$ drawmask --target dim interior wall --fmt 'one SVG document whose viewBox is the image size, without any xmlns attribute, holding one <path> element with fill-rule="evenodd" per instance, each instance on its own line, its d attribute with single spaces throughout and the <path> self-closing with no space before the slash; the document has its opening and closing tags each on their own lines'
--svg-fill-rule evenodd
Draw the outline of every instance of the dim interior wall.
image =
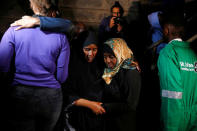
<svg viewBox="0 0 197 131">
<path fill-rule="evenodd" d="M 115 0 L 59 0 L 59 7 L 62 14 L 62 17 L 65 18 L 69 19 L 74 22 L 82 22 L 86 24 L 88 26 L 92 26 L 93 28 L 97 28 L 102 19 L 107 16 L 110 15 L 110 9 L 113 4 L 114 4 Z M 0 28 L 1 34 L 3 34 L 12 22 L 20 18 L 24 15 L 28 14 L 29 7 L 28 2 L 23 2 L 26 0 L 7 0 L 7 1 L 0 5 L 0 24 L 1 24 Z M 130 7 L 135 4 L 131 4 L 134 2 L 138 2 L 140 0 L 119 0 L 120 3 L 123 7 L 125 11 L 125 15 L 127 15 Z M 134 14 L 129 16 L 130 18 L 135 19 L 137 10 L 134 8 L 132 8 L 132 13 Z"/>
<path fill-rule="evenodd" d="M 59 0 L 59 6 L 64 18 L 67 18 L 75 22 L 82 22 L 86 24 L 88 26 L 98 27 L 99 24 L 103 18 L 110 15 L 110 9 L 113 4 L 114 4 L 115 0 L 75 0 Z M 119 0 L 120 3 L 123 7 L 125 11 L 125 14 L 123 15 L 128 15 L 129 9 L 133 4 L 131 3 L 135 2 L 139 2 L 139 0 Z M 137 9 L 136 11 L 133 7 L 133 18 L 136 17 Z"/>
<path fill-rule="evenodd" d="M 97 28 L 102 19 L 107 16 L 110 15 L 110 9 L 116 0 L 57 0 L 55 1 L 59 1 L 59 6 L 62 13 L 62 17 L 65 18 L 69 19 L 74 22 L 79 22 L 79 21 L 84 23 L 88 26 L 92 26 L 96 28 Z M 27 14 L 31 14 L 29 12 L 30 9 L 28 3 L 29 0 L 5 0 L 7 1 L 2 1 L 0 5 L 0 22 L 1 26 L 0 27 L 0 31 L 1 35 L 2 35 L 13 21 L 18 19 L 22 16 Z M 139 16 L 139 6 L 142 5 L 147 5 L 151 3 L 149 2 L 155 3 L 156 6 L 160 4 L 162 0 L 151 0 L 153 1 L 147 0 L 119 0 L 120 4 L 124 7 L 125 12 L 124 16 L 126 16 L 127 20 L 130 21 L 137 19 Z M 141 6 L 141 10 L 146 10 L 146 6 Z M 191 0 L 185 0 L 186 2 L 189 1 L 193 1 Z"/>
<path fill-rule="evenodd" d="M 24 15 L 26 14 L 19 4 L 17 0 L 5 0 L 7 1 L 2 1 L 0 5 L 0 38 L 9 27 L 11 23 L 20 18 Z M 28 8 L 30 7 L 25 7 Z"/>
</svg>

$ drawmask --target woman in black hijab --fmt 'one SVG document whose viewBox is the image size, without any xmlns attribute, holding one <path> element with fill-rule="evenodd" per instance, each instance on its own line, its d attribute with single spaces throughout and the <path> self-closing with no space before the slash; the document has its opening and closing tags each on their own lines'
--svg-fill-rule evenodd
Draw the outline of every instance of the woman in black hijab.
<svg viewBox="0 0 197 131">
<path fill-rule="evenodd" d="M 86 31 L 82 33 L 81 33 L 78 39 L 78 40 L 73 43 L 73 48 L 70 61 L 70 65 L 69 71 L 70 71 L 67 83 L 65 92 L 68 99 L 68 104 L 73 104 L 72 111 L 72 123 L 74 128 L 78 131 L 102 131 L 104 127 L 103 124 L 102 116 L 101 114 L 105 113 L 105 109 L 101 106 L 102 88 L 102 77 L 103 70 L 101 65 L 98 61 L 98 48 L 97 44 L 98 44 L 97 38 L 94 32 L 90 31 Z"/>
</svg>

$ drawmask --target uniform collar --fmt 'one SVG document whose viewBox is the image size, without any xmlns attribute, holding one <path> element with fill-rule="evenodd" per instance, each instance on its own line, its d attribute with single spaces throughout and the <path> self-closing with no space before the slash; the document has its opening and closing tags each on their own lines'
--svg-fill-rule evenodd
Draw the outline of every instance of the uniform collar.
<svg viewBox="0 0 197 131">
<path fill-rule="evenodd" d="M 176 38 L 172 40 L 168 43 L 171 43 L 173 41 L 182 41 L 182 39 L 180 38 Z"/>
</svg>

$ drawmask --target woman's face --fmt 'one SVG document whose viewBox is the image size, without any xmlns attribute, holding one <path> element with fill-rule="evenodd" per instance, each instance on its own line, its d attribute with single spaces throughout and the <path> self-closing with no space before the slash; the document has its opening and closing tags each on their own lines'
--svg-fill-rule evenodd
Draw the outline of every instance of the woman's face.
<svg viewBox="0 0 197 131">
<path fill-rule="evenodd" d="M 93 44 L 91 44 L 89 45 L 84 47 L 83 50 L 83 51 L 85 55 L 85 57 L 88 62 L 92 62 L 96 56 L 97 52 L 98 52 L 98 48 L 97 45 Z"/>
<path fill-rule="evenodd" d="M 115 67 L 117 62 L 117 58 L 113 55 L 109 53 L 104 53 L 104 61 L 108 68 L 113 69 L 115 68 L 113 67 Z"/>
</svg>

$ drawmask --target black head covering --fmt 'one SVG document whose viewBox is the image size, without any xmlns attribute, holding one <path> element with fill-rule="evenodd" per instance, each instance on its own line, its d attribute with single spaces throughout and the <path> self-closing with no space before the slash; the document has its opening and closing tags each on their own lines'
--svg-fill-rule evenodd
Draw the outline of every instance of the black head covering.
<svg viewBox="0 0 197 131">
<path fill-rule="evenodd" d="M 119 1 L 115 1 L 114 5 L 111 7 L 111 13 L 114 7 L 115 8 L 116 7 L 120 9 L 120 13 L 122 17 L 123 16 L 124 10 L 122 6 L 120 5 Z"/>
<path fill-rule="evenodd" d="M 87 46 L 91 44 L 95 44 L 98 45 L 98 39 L 95 32 L 91 31 L 88 31 L 88 33 L 87 37 L 84 42 L 83 45 L 83 47 Z"/>
<path fill-rule="evenodd" d="M 103 53 L 109 53 L 113 55 L 114 56 L 115 56 L 113 50 L 106 44 L 104 44 L 103 47 Z"/>
</svg>

